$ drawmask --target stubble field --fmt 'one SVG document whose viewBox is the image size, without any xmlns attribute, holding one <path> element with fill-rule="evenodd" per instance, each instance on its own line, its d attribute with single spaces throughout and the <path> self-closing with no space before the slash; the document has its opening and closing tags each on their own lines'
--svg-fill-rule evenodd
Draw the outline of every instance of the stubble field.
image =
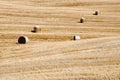
<svg viewBox="0 0 120 80">
<path fill-rule="evenodd" d="M 22 1 L 18 0 L 0 0 L 0 80 L 120 80 L 120 1 L 118 0 L 79 0 L 26 0 Z M 19 36 L 27 36 L 31 40 L 26 44 L 19 44 L 17 43 Z M 35 25 L 39 25 L 41 28 L 41 32 L 36 33 L 32 33 L 31 31 Z M 81 36 L 81 40 L 74 41 L 73 38 L 74 35 L 78 35 Z M 86 19 L 85 23 L 79 23 L 81 17 L 85 17 Z M 96 9 L 100 11 L 99 15 L 93 15 Z"/>
</svg>

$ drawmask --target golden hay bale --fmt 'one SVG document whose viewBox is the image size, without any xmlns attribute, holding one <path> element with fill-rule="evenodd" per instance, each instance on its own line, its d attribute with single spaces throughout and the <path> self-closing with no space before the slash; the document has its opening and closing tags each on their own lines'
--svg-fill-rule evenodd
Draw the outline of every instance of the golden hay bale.
<svg viewBox="0 0 120 80">
<path fill-rule="evenodd" d="M 29 40 L 27 36 L 20 36 L 18 40 L 19 45 L 20 44 L 24 44 L 28 42 Z"/>
<path fill-rule="evenodd" d="M 95 15 L 99 15 L 99 11 L 97 9 L 94 14 Z"/>
<path fill-rule="evenodd" d="M 85 18 L 83 16 L 82 18 L 81 16 L 80 23 L 84 23 L 85 22 Z"/>
<path fill-rule="evenodd" d="M 75 35 L 73 38 L 73 40 L 80 40 L 81 39 L 80 36 Z"/>
<path fill-rule="evenodd" d="M 36 32 L 34 33 L 41 31 L 41 30 L 40 26 L 34 26 L 33 31 L 31 32 Z"/>
</svg>

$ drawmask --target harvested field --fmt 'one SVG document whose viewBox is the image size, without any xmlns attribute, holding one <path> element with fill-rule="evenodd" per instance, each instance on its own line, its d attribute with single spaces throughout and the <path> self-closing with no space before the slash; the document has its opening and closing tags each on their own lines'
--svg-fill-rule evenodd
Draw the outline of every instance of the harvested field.
<svg viewBox="0 0 120 80">
<path fill-rule="evenodd" d="M 25 1 L 17 0 L 0 0 L 0 80 L 120 80 L 120 0 L 114 0 L 116 1 L 110 0 L 82 0 L 84 1 L 78 0 L 23 0 Z M 29 42 L 26 44 L 19 44 L 17 43 L 19 36 L 26 36 L 29 38 Z M 36 33 L 30 32 L 36 24 L 41 27 L 41 31 Z M 74 35 L 78 35 L 82 39 L 74 41 Z M 81 23 L 79 22 L 81 17 L 85 17 L 85 22 Z M 96 10 L 100 11 L 99 15 L 93 15 Z"/>
</svg>

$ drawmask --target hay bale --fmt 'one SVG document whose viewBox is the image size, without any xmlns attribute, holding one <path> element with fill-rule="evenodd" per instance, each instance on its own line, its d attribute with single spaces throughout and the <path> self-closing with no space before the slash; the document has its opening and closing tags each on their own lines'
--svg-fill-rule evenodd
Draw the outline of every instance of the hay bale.
<svg viewBox="0 0 120 80">
<path fill-rule="evenodd" d="M 94 14 L 95 15 L 99 15 L 99 11 L 97 9 Z"/>
<path fill-rule="evenodd" d="M 26 44 L 29 40 L 27 36 L 20 36 L 18 40 L 18 43 L 21 44 Z"/>
<path fill-rule="evenodd" d="M 34 26 L 33 31 L 31 32 L 36 32 L 34 33 L 41 31 L 41 30 L 40 26 Z"/>
<path fill-rule="evenodd" d="M 81 16 L 80 23 L 84 23 L 85 22 L 85 18 L 83 16 L 82 18 Z"/>
<path fill-rule="evenodd" d="M 73 40 L 80 40 L 81 39 L 80 36 L 75 35 L 73 38 Z"/>
</svg>

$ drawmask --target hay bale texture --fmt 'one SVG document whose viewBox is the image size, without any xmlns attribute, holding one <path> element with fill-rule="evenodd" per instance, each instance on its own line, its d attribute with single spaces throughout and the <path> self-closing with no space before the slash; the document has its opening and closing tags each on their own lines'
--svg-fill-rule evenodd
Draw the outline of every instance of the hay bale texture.
<svg viewBox="0 0 120 80">
<path fill-rule="evenodd" d="M 29 40 L 27 36 L 20 36 L 18 40 L 18 43 L 21 44 L 26 44 Z"/>
<path fill-rule="evenodd" d="M 33 31 L 31 31 L 36 33 L 40 31 L 41 31 L 41 30 L 40 26 L 34 26 Z"/>
<path fill-rule="evenodd" d="M 85 22 L 85 18 L 83 17 L 80 18 L 80 23 L 84 23 Z"/>
<path fill-rule="evenodd" d="M 99 11 L 97 9 L 94 14 L 95 15 L 99 15 Z"/>
<path fill-rule="evenodd" d="M 80 40 L 81 39 L 80 36 L 75 35 L 73 38 L 73 40 Z"/>
</svg>

